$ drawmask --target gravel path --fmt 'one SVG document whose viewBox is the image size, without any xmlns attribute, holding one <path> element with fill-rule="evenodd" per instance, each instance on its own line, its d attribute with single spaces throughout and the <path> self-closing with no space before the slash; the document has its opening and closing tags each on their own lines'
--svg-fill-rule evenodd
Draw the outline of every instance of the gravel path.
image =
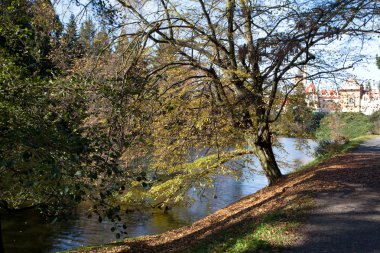
<svg viewBox="0 0 380 253">
<path fill-rule="evenodd" d="M 335 253 L 339 252 L 346 253 L 352 252 L 359 253 L 380 252 L 380 138 L 363 143 L 356 151 L 342 157 L 341 163 L 344 169 L 338 176 L 334 174 L 330 180 L 345 186 L 338 190 L 319 193 L 316 196 L 316 204 L 317 206 L 305 223 L 305 225 L 301 230 L 300 237 L 291 248 L 289 248 L 284 252 L 330 252 Z"/>
</svg>

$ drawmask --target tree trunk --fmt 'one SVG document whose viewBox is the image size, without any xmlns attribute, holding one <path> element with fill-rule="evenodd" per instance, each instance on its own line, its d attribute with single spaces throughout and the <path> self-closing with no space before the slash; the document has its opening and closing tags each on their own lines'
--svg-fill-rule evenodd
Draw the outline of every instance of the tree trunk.
<svg viewBox="0 0 380 253">
<path fill-rule="evenodd" d="M 275 159 L 273 151 L 271 146 L 266 145 L 260 145 L 256 144 L 255 149 L 256 153 L 261 165 L 264 172 L 269 182 L 269 185 L 272 185 L 280 180 L 283 175 L 282 174 L 279 168 Z"/>
<path fill-rule="evenodd" d="M 255 137 L 253 142 L 251 146 L 254 150 L 259 160 L 263 170 L 269 182 L 269 185 L 272 185 L 280 180 L 283 176 L 277 164 L 273 151 L 271 137 L 269 130 L 266 130 L 264 134 Z"/>
</svg>

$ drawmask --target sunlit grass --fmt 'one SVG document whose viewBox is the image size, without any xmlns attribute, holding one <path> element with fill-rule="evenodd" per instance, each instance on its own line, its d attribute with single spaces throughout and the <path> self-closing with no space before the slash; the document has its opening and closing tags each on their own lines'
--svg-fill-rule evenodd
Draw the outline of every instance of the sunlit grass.
<svg viewBox="0 0 380 253">
<path fill-rule="evenodd" d="M 188 250 L 188 252 L 204 253 L 219 252 L 233 253 L 256 252 L 277 251 L 286 246 L 289 242 L 295 238 L 294 231 L 301 225 L 306 213 L 313 205 L 312 199 L 306 196 L 295 198 L 288 203 L 287 206 L 281 209 L 268 213 L 258 221 L 250 220 L 240 223 L 231 228 L 218 233 L 212 236 L 212 240 L 208 240 L 204 241 L 196 247 Z"/>
<path fill-rule="evenodd" d="M 335 156 L 349 152 L 355 149 L 361 144 L 366 141 L 373 139 L 377 137 L 380 137 L 380 135 L 364 135 L 366 136 L 362 136 L 354 138 L 348 141 L 347 143 L 343 144 L 333 151 L 323 155 L 324 156 L 319 156 L 310 162 L 300 167 L 295 171 L 298 171 L 303 170 L 315 166 L 323 161 L 324 161 Z"/>
</svg>

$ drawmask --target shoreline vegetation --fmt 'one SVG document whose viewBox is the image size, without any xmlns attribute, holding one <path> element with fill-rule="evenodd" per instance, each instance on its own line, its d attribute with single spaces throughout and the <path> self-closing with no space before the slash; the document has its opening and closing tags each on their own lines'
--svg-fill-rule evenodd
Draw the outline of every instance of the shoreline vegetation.
<svg viewBox="0 0 380 253">
<path fill-rule="evenodd" d="M 288 175 L 286 179 L 272 186 L 266 187 L 253 194 L 249 195 L 226 207 L 190 225 L 154 236 L 142 236 L 104 245 L 83 247 L 68 251 L 72 253 L 81 252 L 177 252 L 245 252 L 264 251 L 277 252 L 286 247 L 297 238 L 297 231 L 308 213 L 314 206 L 313 196 L 318 192 L 324 191 L 338 187 L 334 182 L 324 181 L 319 172 L 328 169 L 330 163 L 339 163 L 340 156 L 356 148 L 363 142 L 377 137 L 375 134 L 358 137 L 338 146 Z"/>
</svg>

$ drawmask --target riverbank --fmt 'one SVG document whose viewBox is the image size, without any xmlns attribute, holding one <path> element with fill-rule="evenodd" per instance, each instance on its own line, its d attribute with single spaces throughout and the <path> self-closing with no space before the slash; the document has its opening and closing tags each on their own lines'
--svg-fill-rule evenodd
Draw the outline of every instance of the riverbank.
<svg viewBox="0 0 380 253">
<path fill-rule="evenodd" d="M 339 174 L 346 168 L 340 164 L 353 159 L 351 154 L 337 154 L 353 148 L 371 137 L 366 137 L 353 140 L 334 153 L 323 158 L 333 157 L 318 163 L 309 164 L 308 168 L 289 175 L 279 184 L 265 188 L 234 203 L 188 226 L 159 235 L 142 237 L 131 239 L 121 242 L 100 247 L 84 248 L 78 249 L 70 252 L 203 252 L 248 252 L 258 250 L 266 250 L 277 251 L 281 249 L 291 247 L 298 236 L 297 231 L 305 216 L 315 204 L 314 199 L 319 194 L 338 190 L 345 186 L 340 181 L 335 179 L 340 178 Z"/>
</svg>

